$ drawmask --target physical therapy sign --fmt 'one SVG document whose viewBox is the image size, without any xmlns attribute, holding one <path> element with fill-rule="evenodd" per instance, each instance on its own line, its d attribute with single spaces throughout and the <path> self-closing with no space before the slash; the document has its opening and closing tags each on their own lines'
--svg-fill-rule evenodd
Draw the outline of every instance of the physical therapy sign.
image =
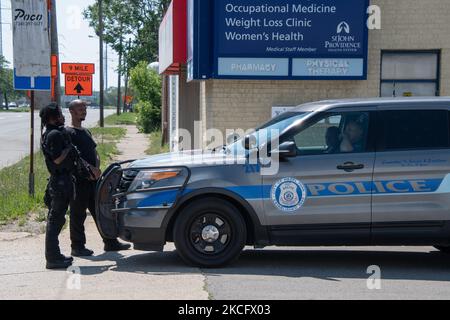
<svg viewBox="0 0 450 320">
<path fill-rule="evenodd" d="M 188 70 L 192 80 L 206 77 L 234 79 L 270 78 L 279 79 L 357 79 L 362 80 L 367 78 L 367 52 L 368 48 L 367 9 L 370 1 L 362 0 L 312 0 L 308 1 L 290 0 L 217 0 L 211 1 L 189 0 L 188 7 L 188 25 L 189 45 Z M 211 47 L 209 73 L 204 62 Z M 205 15 L 208 11 L 213 13 L 209 18 Z M 202 8 L 209 5 L 211 8 Z"/>
<path fill-rule="evenodd" d="M 30 90 L 51 91 L 51 59 L 47 2 L 44 0 L 11 0 L 13 40 L 14 66 L 14 88 L 17 90 Z"/>
</svg>

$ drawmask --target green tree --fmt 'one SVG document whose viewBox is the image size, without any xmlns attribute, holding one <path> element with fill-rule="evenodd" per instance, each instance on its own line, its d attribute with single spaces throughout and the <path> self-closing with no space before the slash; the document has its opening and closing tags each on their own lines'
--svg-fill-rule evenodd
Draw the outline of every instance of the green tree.
<svg viewBox="0 0 450 320">
<path fill-rule="evenodd" d="M 9 62 L 2 56 L 0 56 L 0 93 L 2 98 L 6 105 L 8 105 L 8 102 L 14 101 L 19 99 L 25 97 L 25 92 L 15 91 L 13 85 L 13 70 L 9 66 Z"/>
<path fill-rule="evenodd" d="M 159 75 L 153 70 L 148 68 L 147 62 L 141 61 L 136 67 L 131 70 L 130 75 L 130 85 L 138 100 L 151 102 L 155 107 L 161 108 L 161 96 L 162 88 L 161 79 Z"/>
<path fill-rule="evenodd" d="M 151 62 L 158 59 L 158 36 L 159 26 L 166 11 L 170 3 L 170 0 L 104 0 L 103 10 L 104 14 L 104 33 L 105 41 L 118 53 L 127 55 L 128 66 L 130 69 L 134 67 L 141 61 Z M 98 35 L 98 1 L 95 4 L 90 6 L 84 11 L 84 15 Z M 131 39 L 130 48 L 126 48 L 128 44 L 126 39 Z M 123 66 L 121 70 L 126 70 Z"/>
<path fill-rule="evenodd" d="M 138 102 L 136 105 L 136 109 L 138 113 L 137 122 L 143 132 L 149 133 L 159 129 L 161 122 L 161 96 L 162 88 L 161 79 L 157 72 L 148 68 L 148 63 L 142 60 L 136 67 L 131 70 L 130 75 L 130 84 Z"/>
</svg>

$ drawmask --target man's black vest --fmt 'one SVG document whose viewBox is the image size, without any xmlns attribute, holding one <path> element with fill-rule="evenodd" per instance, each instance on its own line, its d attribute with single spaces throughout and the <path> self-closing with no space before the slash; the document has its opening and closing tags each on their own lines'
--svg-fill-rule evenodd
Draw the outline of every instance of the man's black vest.
<svg viewBox="0 0 450 320">
<path fill-rule="evenodd" d="M 57 165 L 54 161 L 61 156 L 62 152 L 70 146 L 73 145 L 71 141 L 70 136 L 66 131 L 64 127 L 59 127 L 48 125 L 42 139 L 41 146 L 45 159 L 46 164 L 49 171 L 51 175 L 55 175 L 72 174 L 76 169 L 76 160 L 72 151 L 61 164 Z"/>
</svg>

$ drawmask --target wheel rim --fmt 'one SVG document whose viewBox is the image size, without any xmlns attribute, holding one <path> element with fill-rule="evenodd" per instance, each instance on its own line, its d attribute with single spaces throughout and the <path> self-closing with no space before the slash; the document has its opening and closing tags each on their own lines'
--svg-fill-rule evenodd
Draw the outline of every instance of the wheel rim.
<svg viewBox="0 0 450 320">
<path fill-rule="evenodd" d="M 227 220 L 218 214 L 212 213 L 204 214 L 196 218 L 191 225 L 189 232 L 190 243 L 197 252 L 207 255 L 216 255 L 221 253 L 226 250 L 230 242 L 232 234 L 230 225 Z"/>
</svg>

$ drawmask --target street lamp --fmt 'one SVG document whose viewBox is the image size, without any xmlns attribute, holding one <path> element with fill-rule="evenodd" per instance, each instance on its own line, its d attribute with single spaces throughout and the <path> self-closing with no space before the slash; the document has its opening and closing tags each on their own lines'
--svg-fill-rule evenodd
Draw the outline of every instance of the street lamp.
<svg viewBox="0 0 450 320">
<path fill-rule="evenodd" d="M 153 70 L 158 73 L 159 73 L 159 62 L 153 62 L 149 64 L 148 67 L 149 69 Z"/>
<path fill-rule="evenodd" d="M 109 86 L 108 83 L 108 45 L 107 43 L 104 49 L 105 49 L 105 59 L 104 57 L 105 63 L 105 73 L 104 77 L 105 81 L 105 87 L 107 90 Z M 96 37 L 92 35 L 88 35 L 88 39 L 89 38 L 94 39 L 99 37 Z"/>
</svg>

